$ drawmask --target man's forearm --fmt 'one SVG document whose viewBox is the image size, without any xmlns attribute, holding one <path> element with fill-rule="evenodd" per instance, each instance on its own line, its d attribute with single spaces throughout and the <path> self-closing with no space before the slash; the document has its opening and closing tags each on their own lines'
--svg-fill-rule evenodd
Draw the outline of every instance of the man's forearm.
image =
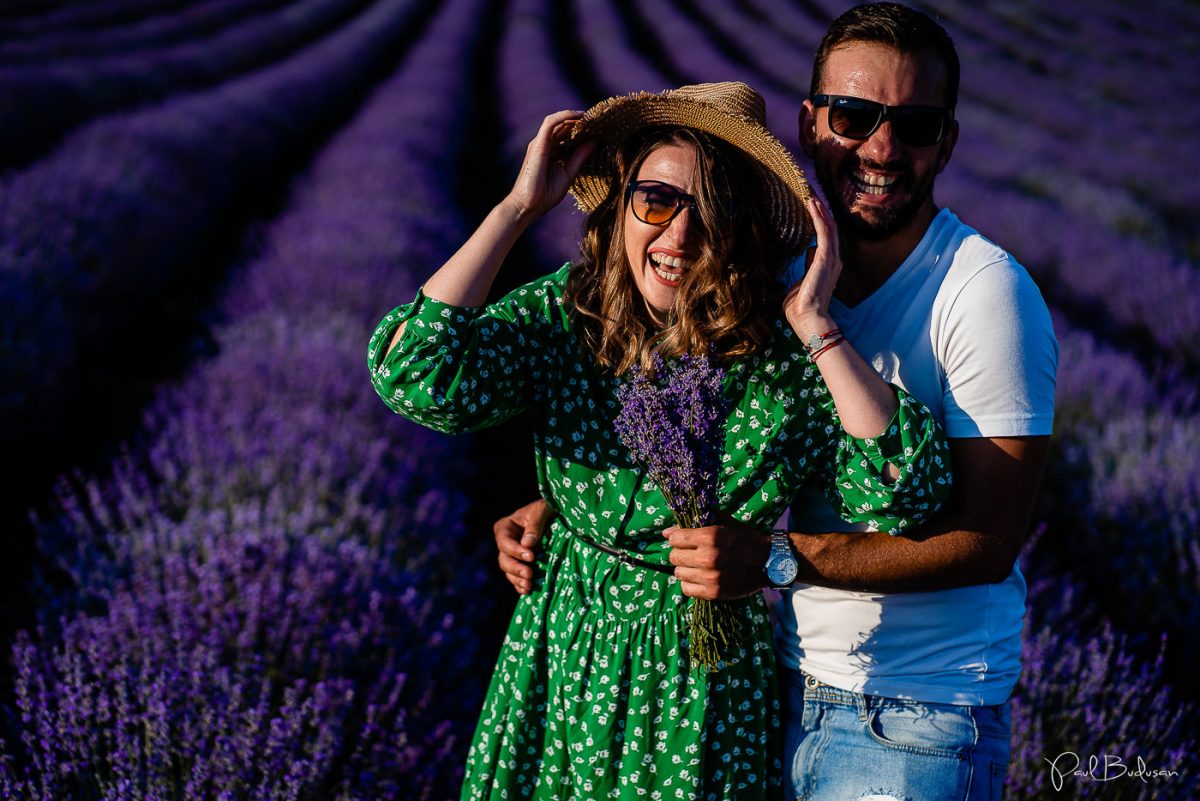
<svg viewBox="0 0 1200 801">
<path fill-rule="evenodd" d="M 1047 451 L 1048 437 L 951 439 L 955 478 L 951 498 L 941 515 L 915 532 L 900 537 L 881 533 L 792 533 L 790 537 L 800 563 L 796 582 L 864 592 L 928 591 L 1003 581 L 1010 573 L 1028 532 L 1036 490 Z M 763 567 L 770 549 L 769 534 L 727 517 L 717 524 L 695 529 L 668 528 L 664 533 L 671 544 L 670 558 L 685 595 L 708 599 L 741 598 L 767 586 Z"/>
<path fill-rule="evenodd" d="M 915 536 L 894 536 L 877 532 L 805 534 L 793 532 L 790 537 L 799 559 L 797 582 L 863 592 L 904 592 L 937 590 L 1002 581 L 1010 574 L 1016 555 L 1012 544 L 997 536 L 964 529 L 948 519 L 928 524 Z"/>
<path fill-rule="evenodd" d="M 1010 573 L 1028 533 L 1035 498 L 1048 447 L 1047 437 L 951 439 L 954 486 L 950 501 L 940 515 L 908 536 L 893 536 L 876 532 L 850 533 L 793 534 L 791 538 L 800 562 L 798 582 L 865 592 L 927 591 L 1003 581 Z"/>
</svg>

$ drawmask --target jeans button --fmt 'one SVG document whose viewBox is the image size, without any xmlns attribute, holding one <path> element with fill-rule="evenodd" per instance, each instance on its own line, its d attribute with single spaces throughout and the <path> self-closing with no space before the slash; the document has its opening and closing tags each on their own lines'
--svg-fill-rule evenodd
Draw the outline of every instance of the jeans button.
<svg viewBox="0 0 1200 801">
<path fill-rule="evenodd" d="M 820 682 L 810 675 L 805 675 L 805 685 L 806 689 L 811 690 L 815 690 L 820 684 Z"/>
</svg>

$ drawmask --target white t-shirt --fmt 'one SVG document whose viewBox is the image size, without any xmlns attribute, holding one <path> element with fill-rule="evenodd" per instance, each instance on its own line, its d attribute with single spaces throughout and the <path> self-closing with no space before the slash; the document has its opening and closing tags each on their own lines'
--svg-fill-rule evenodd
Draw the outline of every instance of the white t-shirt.
<svg viewBox="0 0 1200 801">
<path fill-rule="evenodd" d="M 879 290 L 852 308 L 833 300 L 830 311 L 847 338 L 884 378 L 922 400 L 942 423 L 950 438 L 1050 435 L 1052 425 L 1058 348 L 1045 302 L 1026 270 L 1009 255 L 943 208 L 913 252 Z M 1026 586 L 1017 565 L 1002 583 L 914 593 L 866 593 L 799 584 L 785 591 L 777 609 L 777 645 L 782 663 L 837 688 L 876 695 L 937 703 L 988 705 L 1005 702 L 1018 678 Z M 819 488 L 811 487 L 791 507 L 790 530 L 812 532 L 856 530 L 835 515 Z M 804 269 L 799 261 L 786 279 L 798 280 Z"/>
</svg>

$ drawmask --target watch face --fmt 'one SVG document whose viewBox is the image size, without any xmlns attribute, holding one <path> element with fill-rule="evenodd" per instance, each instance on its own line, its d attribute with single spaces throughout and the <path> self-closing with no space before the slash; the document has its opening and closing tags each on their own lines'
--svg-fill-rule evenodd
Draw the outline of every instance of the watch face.
<svg viewBox="0 0 1200 801">
<path fill-rule="evenodd" d="M 766 575 L 773 585 L 778 586 L 790 585 L 794 580 L 798 571 L 797 561 L 791 555 L 779 554 L 770 557 L 765 567 Z"/>
</svg>

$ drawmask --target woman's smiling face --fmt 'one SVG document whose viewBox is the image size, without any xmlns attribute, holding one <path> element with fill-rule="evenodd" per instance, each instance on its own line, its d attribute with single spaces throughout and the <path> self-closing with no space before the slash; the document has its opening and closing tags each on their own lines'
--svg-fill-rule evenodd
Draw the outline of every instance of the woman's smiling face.
<svg viewBox="0 0 1200 801">
<path fill-rule="evenodd" d="M 657 312 L 664 313 L 672 308 L 682 278 L 692 267 L 699 254 L 699 221 L 694 218 L 695 208 L 684 208 L 666 225 L 654 225 L 643 222 L 634 215 L 631 203 L 627 203 L 624 212 L 624 242 L 627 259 L 638 288 L 648 305 Z M 691 144 L 671 143 L 655 148 L 643 161 L 633 179 L 640 181 L 657 181 L 668 184 L 680 192 L 695 195 L 697 152 Z"/>
</svg>

